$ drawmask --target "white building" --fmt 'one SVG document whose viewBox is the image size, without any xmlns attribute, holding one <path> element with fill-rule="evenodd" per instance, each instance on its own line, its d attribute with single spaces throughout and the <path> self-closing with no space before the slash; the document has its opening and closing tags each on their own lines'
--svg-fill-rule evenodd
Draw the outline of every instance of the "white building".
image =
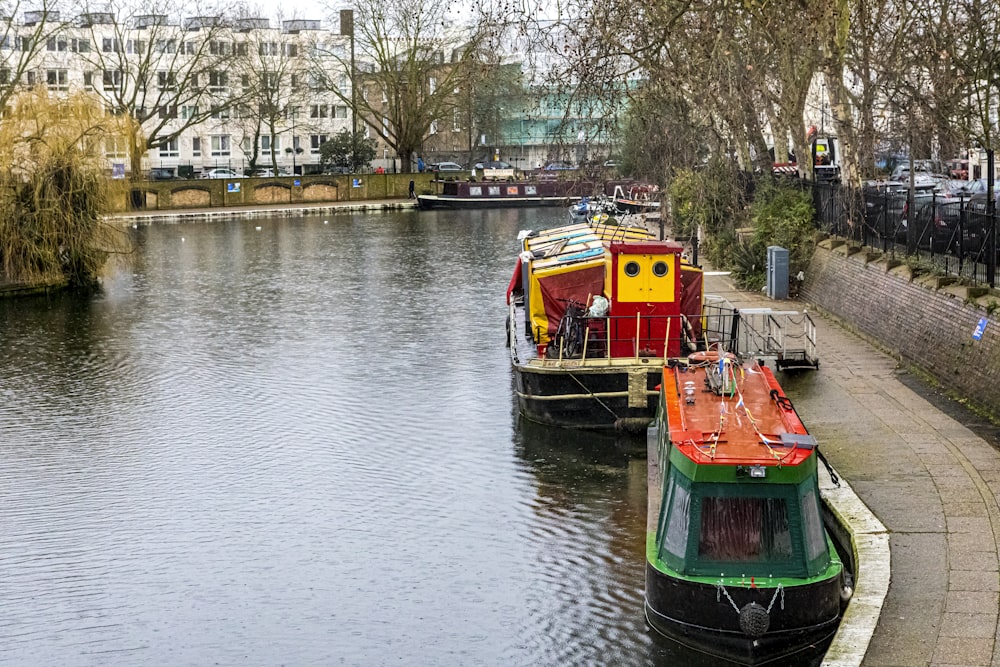
<svg viewBox="0 0 1000 667">
<path fill-rule="evenodd" d="M 10 20 L 9 38 L 0 40 L 0 87 L 45 85 L 52 94 L 86 93 L 99 99 L 109 113 L 140 120 L 145 148 L 139 169 L 168 169 L 177 174 L 196 174 L 215 167 L 229 167 L 239 173 L 276 164 L 281 171 L 303 173 L 319 171 L 319 146 L 329 137 L 351 126 L 350 109 L 319 82 L 334 81 L 345 91 L 350 84 L 347 72 L 336 73 L 337 60 L 330 55 L 343 52 L 347 38 L 321 28 L 319 20 L 289 20 L 274 28 L 266 18 L 174 17 L 158 14 L 119 16 L 103 12 L 84 14 L 66 22 L 54 12 L 25 12 L 22 21 Z M 128 141 L 105 146 L 111 172 L 122 173 L 132 168 Z"/>
</svg>

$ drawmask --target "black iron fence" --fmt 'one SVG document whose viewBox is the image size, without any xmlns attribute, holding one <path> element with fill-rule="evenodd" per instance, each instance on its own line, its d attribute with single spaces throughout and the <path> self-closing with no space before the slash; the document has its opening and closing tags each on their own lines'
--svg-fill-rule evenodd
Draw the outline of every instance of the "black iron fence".
<svg viewBox="0 0 1000 667">
<path fill-rule="evenodd" d="M 999 246 L 997 232 L 1000 221 L 996 208 L 985 195 L 951 196 L 932 190 L 911 191 L 886 188 L 880 185 L 871 185 L 860 190 L 847 188 L 838 183 L 812 183 L 817 226 L 824 231 L 881 251 L 891 256 L 914 257 L 942 271 L 995 287 Z"/>
</svg>

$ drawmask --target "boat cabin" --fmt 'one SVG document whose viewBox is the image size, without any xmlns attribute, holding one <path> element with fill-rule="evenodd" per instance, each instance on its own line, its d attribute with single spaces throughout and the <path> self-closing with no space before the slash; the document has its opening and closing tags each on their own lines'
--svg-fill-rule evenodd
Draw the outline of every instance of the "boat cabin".
<svg viewBox="0 0 1000 667">
<path fill-rule="evenodd" d="M 673 357 L 681 354 L 684 335 L 700 324 L 702 293 L 701 270 L 681 262 L 682 245 L 667 241 L 659 241 L 645 228 L 582 223 L 528 234 L 522 241 L 523 247 L 508 292 L 508 300 L 515 292 L 524 298 L 525 326 L 541 357 L 555 339 L 567 313 L 578 315 L 592 352 L 611 357 Z"/>
</svg>

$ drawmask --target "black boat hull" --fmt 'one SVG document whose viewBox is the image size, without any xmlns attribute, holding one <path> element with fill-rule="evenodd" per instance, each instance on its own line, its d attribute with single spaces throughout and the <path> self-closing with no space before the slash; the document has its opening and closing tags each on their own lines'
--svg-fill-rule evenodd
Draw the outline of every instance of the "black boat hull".
<svg viewBox="0 0 1000 667">
<path fill-rule="evenodd" d="M 603 367 L 542 368 L 514 363 L 516 393 L 521 414 L 526 418 L 537 423 L 560 427 L 639 432 L 644 430 L 655 413 L 658 399 L 657 386 L 662 376 L 662 359 L 650 358 L 645 365 L 641 362 L 629 366 Z"/>
<path fill-rule="evenodd" d="M 647 562 L 646 573 L 646 617 L 651 627 L 664 636 L 699 651 L 745 665 L 762 665 L 785 659 L 797 654 L 821 655 L 837 630 L 841 611 L 840 600 L 841 582 L 839 577 L 811 583 L 785 587 L 779 592 L 772 588 L 728 587 L 724 592 L 716 585 L 693 582 L 666 575 Z M 738 610 L 753 601 L 768 611 L 769 629 L 755 640 L 740 629 L 740 615 Z"/>
<path fill-rule="evenodd" d="M 417 199 L 418 207 L 423 210 L 440 209 L 471 209 L 514 208 L 550 206 L 569 206 L 573 198 L 560 196 L 556 197 L 516 197 L 512 196 L 491 198 L 487 197 L 469 198 L 444 195 L 419 195 Z"/>
</svg>

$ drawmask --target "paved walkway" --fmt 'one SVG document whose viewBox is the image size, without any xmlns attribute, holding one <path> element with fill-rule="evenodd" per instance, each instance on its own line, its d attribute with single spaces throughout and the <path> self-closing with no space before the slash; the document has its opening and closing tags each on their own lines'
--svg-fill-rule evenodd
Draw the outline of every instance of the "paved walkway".
<svg viewBox="0 0 1000 667">
<path fill-rule="evenodd" d="M 1000 667 L 998 620 L 1000 509 L 1000 453 L 988 443 L 904 384 L 895 360 L 827 318 L 814 314 L 820 370 L 781 374 L 780 381 L 828 459 L 888 530 L 891 553 L 891 581 L 879 619 L 862 664 L 869 667 L 980 666 Z M 801 310 L 805 303 L 769 301 L 766 297 L 737 291 L 726 277 L 708 276 L 706 291 L 727 297 L 735 306 Z"/>
</svg>

